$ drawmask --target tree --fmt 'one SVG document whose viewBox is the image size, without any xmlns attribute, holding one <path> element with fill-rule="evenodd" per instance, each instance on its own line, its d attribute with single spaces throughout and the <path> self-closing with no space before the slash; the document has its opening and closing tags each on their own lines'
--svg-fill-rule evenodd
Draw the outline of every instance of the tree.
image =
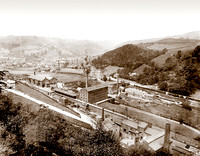
<svg viewBox="0 0 200 156">
<path fill-rule="evenodd" d="M 107 78 L 105 74 L 103 77 L 103 81 L 107 81 Z"/>
<path fill-rule="evenodd" d="M 181 50 L 179 50 L 176 55 L 176 58 L 179 59 L 181 58 L 182 54 Z"/>
<path fill-rule="evenodd" d="M 168 86 L 167 82 L 163 81 L 165 82 L 158 83 L 158 86 L 160 90 L 167 91 L 168 90 Z"/>
<path fill-rule="evenodd" d="M 163 55 L 164 54 L 169 51 L 168 50 L 167 47 L 166 49 L 165 47 L 162 51 Z"/>
<path fill-rule="evenodd" d="M 200 46 L 197 46 L 192 53 L 192 57 L 195 57 L 199 63 L 200 61 Z"/>
<path fill-rule="evenodd" d="M 0 71 L 0 80 L 4 80 L 3 79 L 5 75 L 6 74 L 2 71 Z M 0 95 L 2 91 L 1 83 L 0 86 Z"/>
<path fill-rule="evenodd" d="M 88 139 L 90 148 L 89 151 L 90 151 L 89 155 L 114 155 L 118 156 L 119 155 L 123 155 L 123 151 L 120 145 L 120 143 L 116 138 L 114 134 L 110 131 L 104 131 L 101 123 L 98 123 L 97 125 L 97 129 L 90 133 L 90 135 Z"/>
<path fill-rule="evenodd" d="M 149 145 L 145 146 L 144 144 L 138 144 L 133 146 L 132 146 L 128 152 L 128 155 L 131 156 L 154 156 L 155 154 L 155 153 L 149 150 L 147 146 Z"/>
<path fill-rule="evenodd" d="M 5 124 L 7 124 L 9 119 L 11 118 L 9 117 L 15 117 L 18 113 L 19 108 L 20 110 L 20 106 L 18 106 L 14 104 L 13 104 L 12 100 L 7 97 L 8 96 L 0 95 L 0 121 L 1 121 Z"/>
<path fill-rule="evenodd" d="M 0 71 L 0 80 L 4 80 L 3 79 L 5 75 L 6 74 L 2 71 Z"/>
</svg>

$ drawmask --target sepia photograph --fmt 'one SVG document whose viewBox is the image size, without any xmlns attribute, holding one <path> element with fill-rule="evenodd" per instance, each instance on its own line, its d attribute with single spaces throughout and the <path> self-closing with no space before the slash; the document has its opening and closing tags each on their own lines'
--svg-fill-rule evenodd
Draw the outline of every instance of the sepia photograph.
<svg viewBox="0 0 200 156">
<path fill-rule="evenodd" d="M 177 156 L 181 155 L 200 156 L 200 14 L 200 0 L 103 0 L 99 1 L 91 0 L 0 0 L 0 156 L 117 156 Z"/>
</svg>

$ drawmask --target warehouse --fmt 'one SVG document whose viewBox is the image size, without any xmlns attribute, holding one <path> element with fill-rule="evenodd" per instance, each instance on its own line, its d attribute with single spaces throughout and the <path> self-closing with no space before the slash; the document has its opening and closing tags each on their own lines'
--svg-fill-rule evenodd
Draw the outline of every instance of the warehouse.
<svg viewBox="0 0 200 156">
<path fill-rule="evenodd" d="M 93 86 L 81 89 L 80 92 L 80 100 L 90 103 L 94 103 L 104 100 L 108 98 L 108 86 L 106 85 L 96 85 L 94 86 Z"/>
<path fill-rule="evenodd" d="M 33 75 L 28 77 L 28 82 L 35 85 L 43 87 L 50 87 L 51 85 L 55 85 L 57 83 L 57 79 L 56 78 L 42 75 Z"/>
</svg>

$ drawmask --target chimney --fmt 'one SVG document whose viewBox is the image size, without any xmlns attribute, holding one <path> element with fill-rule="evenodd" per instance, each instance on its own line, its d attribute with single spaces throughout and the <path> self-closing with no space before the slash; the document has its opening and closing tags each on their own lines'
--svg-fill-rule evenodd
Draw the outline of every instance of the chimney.
<svg viewBox="0 0 200 156">
<path fill-rule="evenodd" d="M 137 145 L 139 143 L 140 139 L 139 135 L 139 131 L 136 131 L 135 138 L 135 145 Z"/>
<path fill-rule="evenodd" d="M 104 107 L 102 107 L 102 121 L 104 121 Z"/>
<path fill-rule="evenodd" d="M 164 139 L 163 150 L 167 153 L 169 153 L 170 139 L 170 125 L 168 122 L 165 127 L 165 134 Z"/>
</svg>

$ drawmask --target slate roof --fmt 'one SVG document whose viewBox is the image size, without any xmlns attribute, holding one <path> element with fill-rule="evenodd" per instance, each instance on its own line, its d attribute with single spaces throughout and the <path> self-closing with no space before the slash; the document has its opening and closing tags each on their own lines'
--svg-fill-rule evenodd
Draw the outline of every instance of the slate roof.
<svg viewBox="0 0 200 156">
<path fill-rule="evenodd" d="M 145 131 L 145 133 L 150 135 L 152 135 L 150 136 L 155 135 L 159 133 L 159 131 L 153 128 L 147 128 Z"/>
<path fill-rule="evenodd" d="M 132 121 L 128 120 L 123 120 L 122 123 L 123 124 L 133 128 L 136 129 L 138 128 L 138 124 Z"/>
<path fill-rule="evenodd" d="M 161 137 L 151 142 L 149 145 L 154 151 L 157 151 L 163 147 L 164 140 L 164 136 Z"/>
<path fill-rule="evenodd" d="M 100 84 L 102 85 L 97 85 L 85 88 L 83 89 L 85 89 L 89 92 L 94 91 L 100 89 L 108 87 L 107 88 L 109 87 L 106 85 L 104 85 Z"/>
<path fill-rule="evenodd" d="M 148 125 L 148 124 L 144 122 L 140 122 L 138 126 L 145 129 Z"/>
<path fill-rule="evenodd" d="M 32 75 L 27 78 L 30 78 L 36 80 L 42 81 L 46 79 L 50 80 L 54 78 L 54 77 L 47 76 L 43 75 Z"/>
<path fill-rule="evenodd" d="M 62 94 L 68 95 L 73 97 L 77 96 L 77 94 L 69 91 L 59 89 L 55 88 L 54 91 Z"/>
</svg>

